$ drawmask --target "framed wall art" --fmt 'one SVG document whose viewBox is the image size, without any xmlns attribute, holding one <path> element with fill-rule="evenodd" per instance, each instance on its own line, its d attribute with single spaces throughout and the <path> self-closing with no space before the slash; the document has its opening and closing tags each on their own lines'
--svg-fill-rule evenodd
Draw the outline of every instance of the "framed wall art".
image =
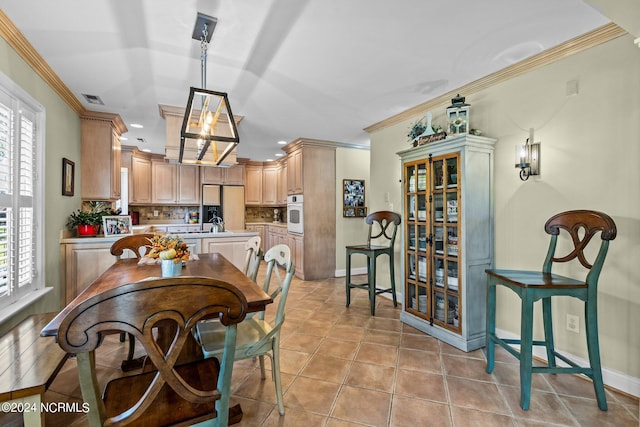
<svg viewBox="0 0 640 427">
<path fill-rule="evenodd" d="M 364 180 L 343 179 L 343 217 L 366 217 L 365 196 L 365 184 Z"/>
<path fill-rule="evenodd" d="M 75 167 L 75 163 L 67 158 L 62 158 L 62 196 L 74 196 Z"/>
</svg>

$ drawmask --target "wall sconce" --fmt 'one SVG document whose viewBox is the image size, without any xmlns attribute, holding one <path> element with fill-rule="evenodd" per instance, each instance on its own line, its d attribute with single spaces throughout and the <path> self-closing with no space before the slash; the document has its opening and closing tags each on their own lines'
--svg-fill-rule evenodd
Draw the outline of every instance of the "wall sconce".
<svg viewBox="0 0 640 427">
<path fill-rule="evenodd" d="M 521 180 L 525 181 L 532 175 L 540 175 L 540 143 L 534 143 L 534 131 L 532 127 L 529 131 L 529 137 L 524 144 L 516 146 L 516 162 L 515 167 L 520 169 L 519 175 Z"/>
</svg>

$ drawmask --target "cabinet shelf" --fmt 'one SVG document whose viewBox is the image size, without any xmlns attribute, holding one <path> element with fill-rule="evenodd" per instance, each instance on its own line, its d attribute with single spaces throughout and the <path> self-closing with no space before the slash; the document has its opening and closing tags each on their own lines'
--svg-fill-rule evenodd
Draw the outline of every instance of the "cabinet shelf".
<svg viewBox="0 0 640 427">
<path fill-rule="evenodd" d="M 493 150 L 496 140 L 468 135 L 461 135 L 444 141 L 399 152 L 402 161 L 404 242 L 402 265 L 404 283 L 402 321 L 464 351 L 470 351 L 485 345 L 484 317 L 485 313 L 485 283 L 484 270 L 493 264 L 493 213 L 492 186 Z"/>
</svg>

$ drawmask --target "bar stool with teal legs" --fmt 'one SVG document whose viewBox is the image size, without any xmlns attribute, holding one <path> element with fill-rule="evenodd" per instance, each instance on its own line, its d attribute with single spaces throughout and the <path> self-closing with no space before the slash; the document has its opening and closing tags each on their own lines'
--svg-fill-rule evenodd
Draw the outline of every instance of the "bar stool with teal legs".
<svg viewBox="0 0 640 427">
<path fill-rule="evenodd" d="M 608 250 L 609 242 L 616 237 L 616 226 L 613 220 L 604 213 L 585 210 L 574 210 L 555 215 L 546 222 L 545 231 L 552 236 L 542 271 L 531 271 L 487 269 L 487 311 L 486 324 L 487 346 L 487 372 L 491 373 L 494 368 L 495 344 L 499 345 L 520 360 L 520 401 L 522 409 L 529 410 L 532 373 L 556 373 L 584 374 L 593 381 L 597 402 L 600 409 L 606 411 L 607 407 L 600 361 L 598 334 L 597 305 L 597 289 L 598 279 Z M 582 367 L 555 351 L 553 338 L 551 302 L 551 296 L 567 296 L 577 298 L 585 302 L 585 319 L 587 344 L 590 367 Z M 505 339 L 496 336 L 496 285 L 503 285 L 514 291 L 521 299 L 521 339 Z M 563 263 L 576 259 L 589 271 L 584 282 L 551 273 L 553 263 Z M 536 300 L 542 300 L 544 332 L 544 341 L 533 340 L 533 305 Z M 567 255 L 559 256 L 555 254 L 558 237 L 562 229 L 570 235 L 573 247 Z M 597 233 L 600 233 L 601 244 L 594 262 L 590 264 L 583 251 Z M 546 347 L 548 366 L 532 366 L 532 349 L 533 345 Z M 557 367 L 556 357 L 566 363 L 569 367 Z M 521 345 L 519 351 L 511 345 Z"/>
</svg>

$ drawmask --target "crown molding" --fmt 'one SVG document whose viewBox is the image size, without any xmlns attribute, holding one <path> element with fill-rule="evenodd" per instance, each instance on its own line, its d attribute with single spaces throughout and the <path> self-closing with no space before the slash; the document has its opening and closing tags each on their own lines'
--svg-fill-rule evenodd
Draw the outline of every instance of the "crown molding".
<svg viewBox="0 0 640 427">
<path fill-rule="evenodd" d="M 448 102 L 460 92 L 466 96 L 478 92 L 487 88 L 570 56 L 614 39 L 628 34 L 625 30 L 613 23 L 609 23 L 583 35 L 579 36 L 552 48 L 467 84 L 381 121 L 364 128 L 366 132 L 371 133 L 407 120 Z"/>
<path fill-rule="evenodd" d="M 0 35 L 17 53 L 69 106 L 73 110 L 79 115 L 84 114 L 85 109 L 81 103 L 47 63 L 2 10 L 0 10 Z"/>
</svg>

